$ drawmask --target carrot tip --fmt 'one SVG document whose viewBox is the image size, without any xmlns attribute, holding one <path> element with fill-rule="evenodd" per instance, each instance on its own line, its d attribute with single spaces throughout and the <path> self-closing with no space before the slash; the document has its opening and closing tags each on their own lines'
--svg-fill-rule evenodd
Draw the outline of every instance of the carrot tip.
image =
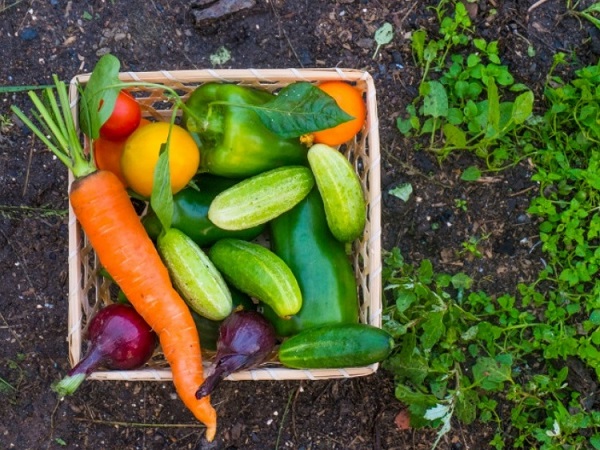
<svg viewBox="0 0 600 450">
<path fill-rule="evenodd" d="M 205 436 L 208 442 L 212 442 L 214 440 L 216 433 L 216 426 L 211 426 L 213 427 L 207 427 Z"/>
</svg>

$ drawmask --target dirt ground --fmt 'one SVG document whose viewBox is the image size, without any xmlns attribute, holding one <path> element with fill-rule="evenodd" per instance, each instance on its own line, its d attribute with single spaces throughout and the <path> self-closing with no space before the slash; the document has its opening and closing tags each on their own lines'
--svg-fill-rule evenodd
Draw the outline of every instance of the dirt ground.
<svg viewBox="0 0 600 450">
<path fill-rule="evenodd" d="M 534 185 L 530 182 L 531 168 L 525 163 L 480 182 L 467 184 L 459 181 L 459 169 L 472 164 L 468 157 L 453 158 L 440 167 L 431 156 L 414 150 L 414 143 L 400 137 L 394 120 L 415 95 L 420 75 L 412 60 L 407 32 L 434 24 L 429 2 L 397 0 L 330 0 L 324 1 L 258 0 L 254 6 L 211 22 L 197 22 L 201 1 L 169 0 L 0 0 L 0 85 L 34 85 L 51 83 L 52 73 L 69 81 L 75 74 L 90 71 L 100 55 L 110 51 L 121 60 L 123 71 L 212 68 L 210 57 L 224 46 L 232 56 L 221 68 L 345 67 L 367 70 L 374 76 L 377 91 L 382 153 L 383 249 L 399 246 L 409 261 L 431 258 L 438 270 L 467 272 L 488 292 L 514 292 L 517 281 L 531 279 L 540 264 L 540 256 L 530 245 L 538 230 L 525 213 Z M 50 389 L 51 383 L 64 375 L 69 367 L 67 355 L 67 172 L 56 158 L 18 124 L 11 126 L 10 104 L 27 106 L 25 94 L 0 94 L 0 363 L 0 378 L 10 385 L 0 390 L 0 449 L 277 449 L 429 449 L 436 435 L 432 430 L 399 430 L 393 421 L 403 406 L 394 397 L 393 378 L 382 370 L 369 377 L 346 380 L 299 382 L 230 382 L 222 384 L 213 400 L 219 415 L 219 432 L 211 445 L 202 438 L 202 430 L 178 399 L 170 382 L 88 382 L 73 397 L 60 401 Z M 502 57 L 520 81 L 538 90 L 556 51 L 573 52 L 583 61 L 595 61 L 600 48 L 597 30 L 564 15 L 564 1 L 550 0 L 526 14 L 533 1 L 503 0 L 473 3 L 478 33 L 489 40 L 499 40 Z M 466 429 L 456 424 L 438 448 L 456 450 L 485 448 L 490 432 L 478 424 Z M 474 233 L 490 234 L 480 260 L 457 259 L 452 251 Z M 374 57 L 374 32 L 386 21 L 394 24 L 395 38 Z M 394 187 L 410 181 L 416 194 L 406 203 L 386 193 Z M 466 200 L 468 211 L 457 210 L 455 199 Z M 498 10 L 492 21 L 486 20 L 490 7 Z M 529 44 L 536 48 L 536 56 L 526 57 Z M 430 225 L 433 220 L 443 225 L 434 232 Z"/>
</svg>

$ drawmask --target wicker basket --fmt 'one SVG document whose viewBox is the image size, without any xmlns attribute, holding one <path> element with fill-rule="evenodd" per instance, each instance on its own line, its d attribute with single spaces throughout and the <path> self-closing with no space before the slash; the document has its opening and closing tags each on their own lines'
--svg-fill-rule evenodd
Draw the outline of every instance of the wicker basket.
<svg viewBox="0 0 600 450">
<path fill-rule="evenodd" d="M 377 106 L 373 78 L 365 71 L 338 69 L 274 69 L 262 70 L 249 69 L 245 70 L 211 70 L 167 71 L 132 73 L 120 73 L 121 80 L 128 82 L 145 82 L 156 83 L 174 88 L 185 99 L 197 86 L 210 81 L 217 81 L 257 87 L 273 91 L 296 81 L 308 81 L 314 83 L 327 80 L 345 80 L 353 83 L 364 93 L 367 106 L 367 121 L 364 128 L 354 141 L 344 145 L 341 149 L 353 164 L 358 174 L 367 197 L 368 210 L 366 227 L 363 236 L 353 244 L 353 263 L 358 283 L 360 307 L 360 321 L 380 327 L 382 318 L 381 285 L 380 162 Z M 99 275 L 99 263 L 71 209 L 69 215 L 69 306 L 68 329 L 69 356 L 71 364 L 76 364 L 82 358 L 86 322 L 100 306 L 111 302 L 110 282 Z M 227 380 L 267 380 L 326 379 L 364 376 L 374 373 L 378 368 L 378 363 L 365 367 L 338 369 L 296 370 L 285 368 L 275 358 L 255 369 L 237 372 L 229 376 Z M 163 381 L 172 379 L 172 372 L 158 351 L 151 361 L 142 369 L 127 371 L 97 371 L 89 375 L 88 379 L 105 380 L 118 380 Z M 171 116 L 171 105 L 161 89 L 137 86 L 132 89 L 141 105 L 144 116 L 164 120 Z M 89 74 L 75 76 L 70 85 L 70 98 L 74 116 L 77 120 L 78 84 L 84 85 L 89 79 Z M 206 367 L 211 361 L 211 355 L 204 355 L 203 360 Z"/>
</svg>

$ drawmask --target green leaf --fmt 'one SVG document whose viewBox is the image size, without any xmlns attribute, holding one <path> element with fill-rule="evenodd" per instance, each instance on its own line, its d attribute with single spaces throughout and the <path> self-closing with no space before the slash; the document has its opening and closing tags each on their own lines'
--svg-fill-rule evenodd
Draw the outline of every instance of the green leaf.
<svg viewBox="0 0 600 450">
<path fill-rule="evenodd" d="M 473 166 L 469 166 L 468 168 L 464 170 L 460 178 L 464 181 L 477 181 L 481 176 L 481 172 L 478 167 Z"/>
<path fill-rule="evenodd" d="M 500 106 L 498 90 L 497 86 L 492 77 L 491 76 L 488 80 L 487 88 L 488 92 L 488 105 L 487 124 L 486 137 L 490 137 L 494 135 L 499 132 L 500 116 Z"/>
<path fill-rule="evenodd" d="M 84 134 L 93 139 L 98 138 L 100 128 L 108 119 L 112 113 L 118 94 L 121 89 L 118 85 L 120 83 L 119 78 L 120 62 L 116 57 L 110 54 L 106 54 L 97 62 L 81 96 L 80 107 L 80 125 Z"/>
<path fill-rule="evenodd" d="M 412 333 L 404 336 L 399 342 L 400 353 L 394 355 L 385 361 L 385 367 L 400 380 L 408 380 L 417 386 L 422 384 L 427 377 L 429 370 L 426 358 L 420 354 L 416 347 L 416 336 Z"/>
<path fill-rule="evenodd" d="M 505 355 L 500 355 L 496 358 L 486 357 L 482 357 L 478 359 L 476 364 L 472 368 L 474 380 L 475 382 L 480 384 L 483 389 L 490 391 L 494 391 L 502 389 L 504 382 L 512 380 L 511 373 L 512 362 L 510 358 L 504 358 Z"/>
<path fill-rule="evenodd" d="M 450 123 L 445 123 L 442 128 L 444 135 L 446 138 L 447 144 L 456 147 L 463 148 L 466 146 L 467 140 L 466 135 L 463 130 L 454 125 Z"/>
<path fill-rule="evenodd" d="M 405 183 L 399 185 L 394 188 L 389 190 L 388 193 L 406 202 L 408 201 L 410 197 L 413 192 L 413 186 L 409 183 Z"/>
<path fill-rule="evenodd" d="M 173 198 L 170 177 L 169 152 L 170 132 L 167 143 L 162 145 L 159 158 L 154 171 L 154 176 L 152 192 L 150 202 L 152 208 L 160 221 L 164 231 L 168 230 L 171 226 L 174 207 L 173 204 Z"/>
<path fill-rule="evenodd" d="M 533 109 L 534 97 L 533 92 L 529 91 L 521 94 L 516 98 L 513 104 L 512 108 L 511 117 L 512 121 L 516 124 L 522 124 L 531 116 Z"/>
<path fill-rule="evenodd" d="M 424 107 L 423 111 L 424 115 L 428 115 L 435 118 L 446 117 L 448 113 L 448 97 L 444 87 L 439 81 L 430 81 L 422 84 L 425 93 L 424 102 Z"/>
<path fill-rule="evenodd" d="M 412 33 L 411 43 L 412 51 L 416 58 L 419 65 L 423 65 L 424 61 L 424 55 L 426 35 L 426 31 L 422 29 L 416 31 Z"/>
<path fill-rule="evenodd" d="M 403 119 L 399 117 L 398 117 L 396 121 L 396 125 L 398 130 L 404 135 L 409 135 L 413 128 L 413 125 L 411 119 Z"/>
<path fill-rule="evenodd" d="M 479 395 L 473 390 L 460 390 L 456 396 L 456 407 L 455 411 L 456 417 L 466 424 L 470 424 L 476 419 L 477 413 L 477 405 L 479 401 Z"/>
<path fill-rule="evenodd" d="M 443 322 L 444 315 L 444 311 L 435 311 L 429 313 L 425 321 L 422 325 L 423 332 L 421 335 L 421 344 L 425 350 L 430 350 L 441 338 L 444 335 L 446 328 Z"/>
<path fill-rule="evenodd" d="M 307 82 L 295 82 L 282 89 L 274 99 L 260 106 L 248 106 L 256 112 L 265 126 L 274 133 L 283 138 L 294 138 L 312 132 L 331 128 L 354 118 L 342 110 L 333 98 L 317 87 Z"/>
<path fill-rule="evenodd" d="M 375 58 L 381 46 L 387 44 L 391 42 L 393 38 L 393 27 L 389 22 L 385 22 L 380 28 L 376 30 L 374 37 L 375 41 L 376 41 L 377 45 L 375 52 L 372 58 Z"/>
</svg>

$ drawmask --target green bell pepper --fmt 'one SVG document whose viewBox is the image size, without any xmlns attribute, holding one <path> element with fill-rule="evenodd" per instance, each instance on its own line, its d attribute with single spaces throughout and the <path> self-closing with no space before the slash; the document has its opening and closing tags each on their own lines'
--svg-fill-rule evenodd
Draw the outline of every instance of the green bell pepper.
<svg viewBox="0 0 600 450">
<path fill-rule="evenodd" d="M 201 152 L 200 170 L 225 177 L 236 178 L 245 178 L 272 169 L 286 165 L 307 165 L 307 147 L 301 143 L 299 139 L 284 139 L 279 137 L 265 127 L 257 114 L 250 108 L 242 105 L 262 105 L 273 99 L 274 95 L 267 91 L 232 84 L 208 83 L 197 87 L 187 100 L 183 109 L 182 124 L 192 135 L 198 144 Z"/>
<path fill-rule="evenodd" d="M 332 235 L 328 228 L 322 198 L 316 186 L 298 205 L 270 222 L 271 247 L 274 253 L 283 259 L 290 268 L 298 281 L 303 298 L 302 306 L 299 312 L 286 320 L 280 318 L 265 304 L 262 312 L 273 324 L 279 336 L 290 336 L 308 328 L 339 323 L 358 323 L 358 306 L 356 278 L 343 244 Z"/>
<path fill-rule="evenodd" d="M 265 225 L 256 226 L 248 229 L 235 231 L 223 230 L 212 223 L 208 217 L 208 210 L 213 199 L 221 192 L 237 183 L 238 180 L 225 178 L 207 174 L 198 174 L 193 181 L 197 188 L 189 186 L 180 191 L 173 196 L 173 213 L 171 226 L 183 232 L 201 247 L 209 246 L 218 240 L 226 237 L 248 240 L 253 240 L 264 230 Z M 151 238 L 156 240 L 162 229 L 160 222 L 154 211 L 150 209 L 142 220 L 143 225 Z"/>
</svg>

